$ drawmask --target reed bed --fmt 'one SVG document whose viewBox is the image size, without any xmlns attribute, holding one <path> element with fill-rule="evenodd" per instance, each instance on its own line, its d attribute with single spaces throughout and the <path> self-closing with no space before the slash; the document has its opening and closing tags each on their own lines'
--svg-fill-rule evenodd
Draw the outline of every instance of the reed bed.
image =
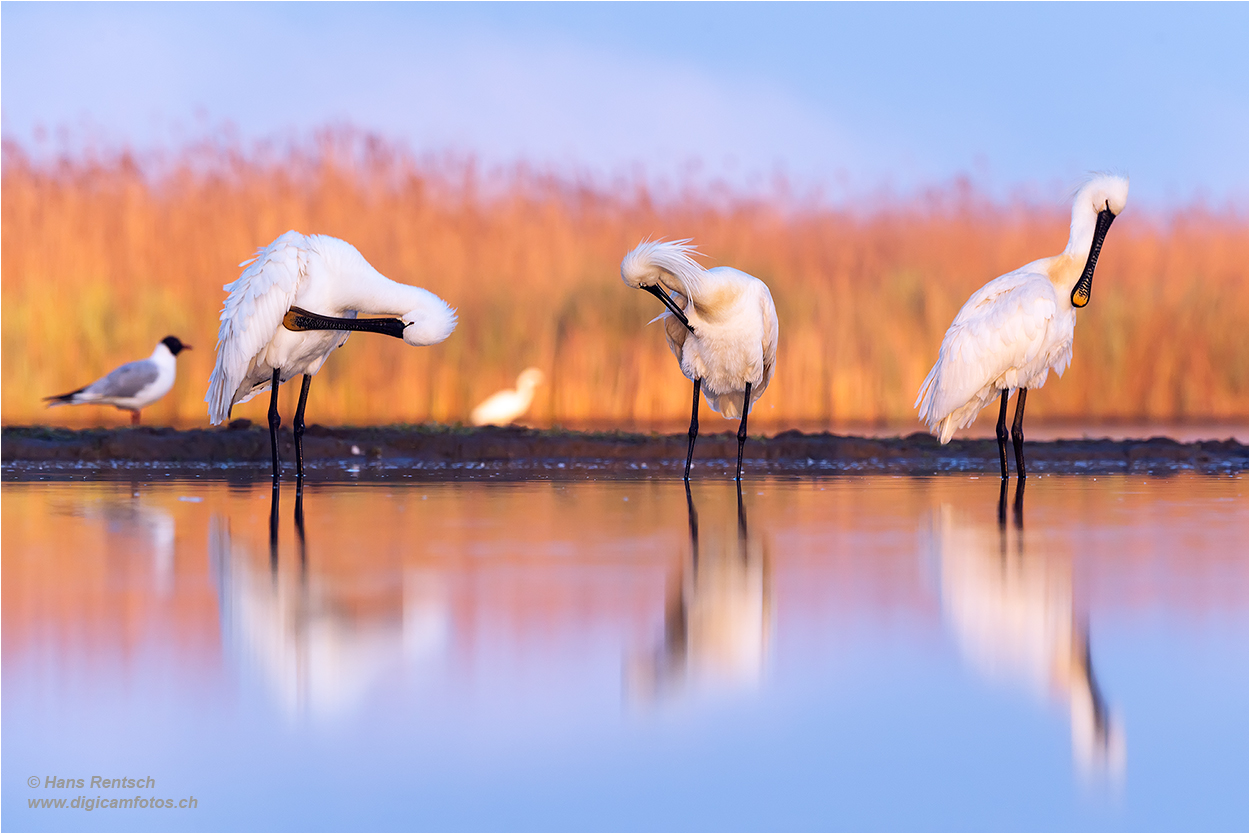
<svg viewBox="0 0 1250 834">
<path fill-rule="evenodd" d="M 934 360 L 946 326 L 971 292 L 996 275 L 1063 248 L 1067 238 L 1068 206 L 993 202 L 955 184 L 920 199 L 857 212 L 740 196 L 724 189 L 688 189 L 661 199 L 638 182 L 592 185 L 523 168 L 488 174 L 471 159 L 420 159 L 358 134 L 328 133 L 307 145 L 276 151 L 205 144 L 153 170 L 125 154 L 35 165 L 18 145 L 4 143 L 2 178 L 2 416 L 4 424 L 124 425 L 127 414 L 94 405 L 45 410 L 40 397 L 77 388 L 125 360 L 144 356 L 171 332 L 195 347 L 179 359 L 179 379 L 170 395 L 144 413 L 144 422 L 186 427 L 208 425 L 204 401 L 225 284 L 239 275 L 238 263 L 287 229 L 330 234 L 351 241 L 385 276 L 431 289 L 459 309 L 460 326 L 444 344 L 417 350 L 390 339 L 357 335 L 326 364 L 312 389 L 308 414 L 314 423 L 350 425 L 464 421 L 474 405 L 533 364 L 547 374 L 526 422 L 538 426 L 673 428 L 688 420 L 689 389 L 651 318 L 661 311 L 655 299 L 624 287 L 617 272 L 622 255 L 644 238 L 693 237 L 711 265 L 730 264 L 765 279 L 777 303 L 780 325 L 777 375 L 752 418 L 760 431 L 855 424 L 910 424 L 916 390 Z M 1247 413 L 1247 221 L 1191 206 L 1162 217 L 1133 212 L 1132 202 L 1103 249 L 1090 306 L 1079 314 L 1073 368 L 1028 402 L 1032 419 L 1148 422 L 1244 419 Z M 257 397 L 233 415 L 263 422 L 266 397 Z M 298 386 L 286 386 L 281 406 L 289 422 Z"/>
</svg>

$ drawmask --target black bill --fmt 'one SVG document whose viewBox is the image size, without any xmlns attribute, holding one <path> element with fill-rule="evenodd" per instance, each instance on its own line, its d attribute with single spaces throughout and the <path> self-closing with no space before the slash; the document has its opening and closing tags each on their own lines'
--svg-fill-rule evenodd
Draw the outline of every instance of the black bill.
<svg viewBox="0 0 1250 834">
<path fill-rule="evenodd" d="M 402 339 L 406 325 L 402 320 L 393 318 L 341 318 L 324 316 L 310 312 L 298 307 L 292 307 L 283 317 L 283 327 L 292 331 L 326 330 L 339 331 L 368 332 L 377 333 Z"/>
<path fill-rule="evenodd" d="M 1103 242 L 1108 230 L 1116 216 L 1108 209 L 1103 209 L 1098 215 L 1093 239 L 1089 255 L 1083 272 L 1071 294 L 1071 302 L 1074 307 L 1081 308 L 1089 303 L 1092 287 L 1092 279 Z"/>
<path fill-rule="evenodd" d="M 642 289 L 654 295 L 661 300 L 672 314 L 693 333 L 693 329 L 683 311 L 678 307 L 668 292 L 658 285 L 642 287 Z"/>
</svg>

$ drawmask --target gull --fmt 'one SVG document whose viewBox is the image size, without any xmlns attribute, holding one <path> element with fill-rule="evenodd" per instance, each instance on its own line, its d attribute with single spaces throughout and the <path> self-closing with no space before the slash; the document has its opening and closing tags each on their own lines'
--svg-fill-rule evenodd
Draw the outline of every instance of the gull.
<svg viewBox="0 0 1250 834">
<path fill-rule="evenodd" d="M 131 425 L 140 425 L 140 410 L 158 401 L 170 391 L 176 378 L 176 356 L 183 350 L 192 348 L 171 335 L 160 341 L 148 358 L 127 363 L 115 369 L 104 377 L 84 387 L 66 394 L 44 398 L 49 407 L 84 404 L 111 405 L 131 412 Z"/>
</svg>

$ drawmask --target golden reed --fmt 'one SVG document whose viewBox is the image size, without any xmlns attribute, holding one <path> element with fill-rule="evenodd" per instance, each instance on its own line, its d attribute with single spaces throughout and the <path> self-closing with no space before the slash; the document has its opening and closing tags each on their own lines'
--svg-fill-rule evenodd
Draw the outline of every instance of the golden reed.
<svg viewBox="0 0 1250 834">
<path fill-rule="evenodd" d="M 474 405 L 532 364 L 547 374 L 526 422 L 536 425 L 678 429 L 688 420 L 689 392 L 657 326 L 645 326 L 662 308 L 651 296 L 627 289 L 619 279 L 620 258 L 643 238 L 693 237 L 710 265 L 730 264 L 763 278 L 773 290 L 781 325 L 777 375 L 752 418 L 755 431 L 871 423 L 915 427 L 912 403 L 950 321 L 970 293 L 993 276 L 1064 248 L 1069 207 L 992 203 L 956 186 L 911 203 L 855 213 L 820 207 L 794 207 L 706 188 L 661 201 L 636 182 L 601 188 L 518 168 L 490 178 L 471 160 L 419 160 L 351 132 L 323 135 L 308 148 L 244 153 L 207 143 L 152 173 L 125 155 L 35 165 L 15 144 L 4 144 L 2 186 L 2 416 L 3 424 L 124 425 L 128 415 L 108 407 L 44 408 L 40 398 L 85 384 L 123 361 L 145 356 L 168 333 L 195 346 L 179 359 L 179 379 L 170 395 L 144 413 L 145 424 L 207 426 L 205 396 L 225 284 L 239 275 L 238 263 L 287 229 L 330 234 L 352 242 L 383 275 L 431 289 L 459 310 L 460 326 L 442 345 L 417 350 L 390 339 L 355 336 L 327 362 L 311 391 L 310 422 L 347 425 L 464 421 Z M 1090 306 L 1079 314 L 1074 366 L 1028 404 L 1033 419 L 1182 421 L 1244 419 L 1247 413 L 1248 249 L 1246 218 L 1190 207 L 1160 219 L 1130 205 L 1103 249 Z M 234 410 L 263 424 L 266 395 Z M 280 403 L 288 426 L 298 385 L 291 385 Z M 705 430 L 719 430 L 721 422 L 705 414 Z"/>
</svg>

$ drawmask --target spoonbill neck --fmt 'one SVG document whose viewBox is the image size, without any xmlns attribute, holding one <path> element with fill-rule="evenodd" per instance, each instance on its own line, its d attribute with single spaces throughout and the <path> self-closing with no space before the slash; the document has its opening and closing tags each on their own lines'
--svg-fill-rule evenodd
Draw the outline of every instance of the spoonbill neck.
<svg viewBox="0 0 1250 834">
<path fill-rule="evenodd" d="M 427 289 L 392 281 L 371 268 L 357 275 L 347 293 L 351 298 L 351 304 L 345 305 L 348 309 L 355 309 L 362 313 L 401 316 L 430 305 L 432 295 Z"/>
</svg>

